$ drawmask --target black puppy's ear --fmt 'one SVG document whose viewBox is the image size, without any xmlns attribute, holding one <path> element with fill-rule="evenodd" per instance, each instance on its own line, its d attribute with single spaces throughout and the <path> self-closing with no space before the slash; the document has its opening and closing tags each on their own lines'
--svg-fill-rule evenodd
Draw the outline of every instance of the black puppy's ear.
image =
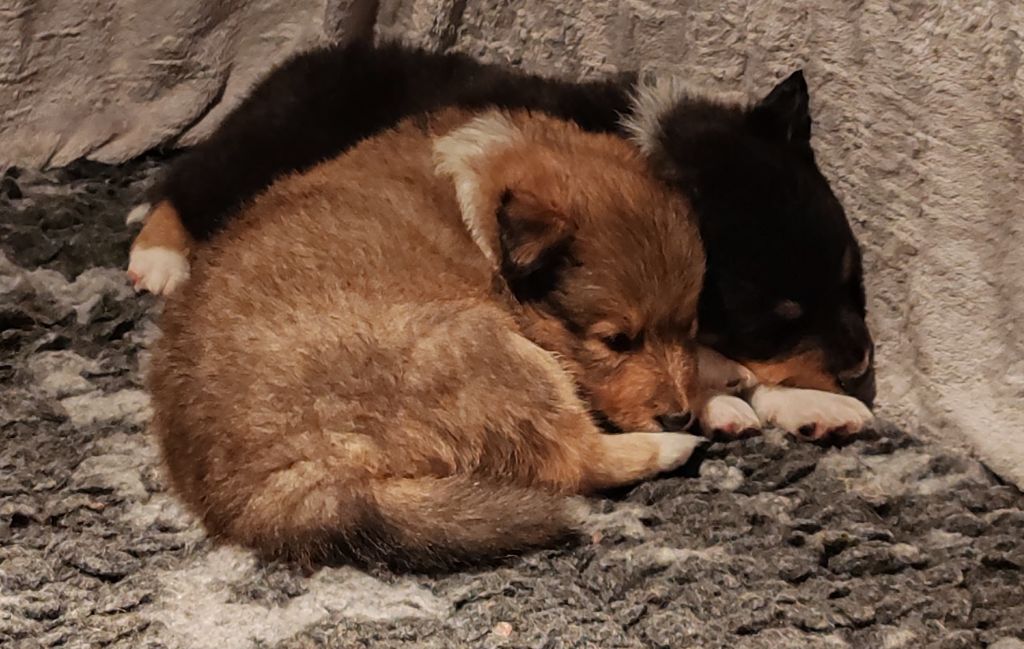
<svg viewBox="0 0 1024 649">
<path fill-rule="evenodd" d="M 522 302 L 541 298 L 556 285 L 559 273 L 569 260 L 569 248 L 576 228 L 565 211 L 555 204 L 529 192 L 506 190 L 502 195 L 497 217 L 501 257 L 501 271 L 513 292 Z"/>
<path fill-rule="evenodd" d="M 811 128 L 808 88 L 802 70 L 797 70 L 774 88 L 765 98 L 752 108 L 749 114 L 750 123 L 759 134 L 769 137 L 780 138 L 786 141 L 801 144 L 809 144 Z"/>
</svg>

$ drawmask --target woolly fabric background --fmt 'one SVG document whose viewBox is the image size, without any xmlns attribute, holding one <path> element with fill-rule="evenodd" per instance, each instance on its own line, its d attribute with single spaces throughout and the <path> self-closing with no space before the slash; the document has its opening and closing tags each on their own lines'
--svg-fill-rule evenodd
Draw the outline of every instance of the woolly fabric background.
<svg viewBox="0 0 1024 649">
<path fill-rule="evenodd" d="M 999 474 L 1024 486 L 1024 244 L 1022 214 L 1024 155 L 1024 68 L 1021 63 L 1024 4 L 1010 0 L 959 2 L 807 0 L 564 0 L 560 2 L 481 0 L 270 0 L 257 2 L 241 0 L 0 0 L 0 41 L 17 45 L 0 50 L 0 166 L 56 166 L 81 157 L 117 163 L 160 145 L 184 146 L 203 138 L 268 68 L 292 53 L 321 43 L 375 30 L 378 36 L 455 49 L 549 74 L 589 76 L 636 67 L 679 75 L 702 85 L 759 95 L 795 67 L 804 67 L 811 87 L 818 157 L 844 203 L 865 250 L 872 325 L 878 342 L 881 412 L 920 435 L 971 447 Z"/>
</svg>

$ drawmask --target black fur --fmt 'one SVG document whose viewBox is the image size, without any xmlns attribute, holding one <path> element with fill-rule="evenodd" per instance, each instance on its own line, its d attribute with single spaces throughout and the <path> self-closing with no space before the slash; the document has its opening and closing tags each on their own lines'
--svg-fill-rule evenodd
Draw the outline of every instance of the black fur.
<svg viewBox="0 0 1024 649">
<path fill-rule="evenodd" d="M 811 124 L 806 83 L 799 72 L 779 84 L 760 104 L 748 109 L 688 97 L 661 118 L 652 157 L 660 176 L 690 197 L 698 213 L 709 266 L 699 308 L 702 340 L 732 358 L 750 360 L 778 359 L 810 347 L 822 350 L 834 375 L 858 364 L 872 345 L 866 323 L 859 250 L 841 207 L 815 163 L 809 140 Z M 408 117 L 447 106 L 521 108 L 541 111 L 573 120 L 589 131 L 619 132 L 621 117 L 629 112 L 636 74 L 590 83 L 575 83 L 529 75 L 501 66 L 483 64 L 461 55 L 429 53 L 393 45 L 372 46 L 359 43 L 302 54 L 271 73 L 207 140 L 178 160 L 155 191 L 154 200 L 168 199 L 176 206 L 189 233 L 203 241 L 219 230 L 238 207 L 284 173 L 307 168 Z M 870 403 L 875 393 L 873 373 L 843 383 L 849 392 Z M 786 320 L 776 311 L 784 299 L 798 303 L 802 314 Z M 851 255 L 852 275 L 843 278 L 843 255 Z"/>
<path fill-rule="evenodd" d="M 767 360 L 814 348 L 823 350 L 830 373 L 838 375 L 860 363 L 874 348 L 865 320 L 866 310 L 859 248 L 842 207 L 816 165 L 810 143 L 810 120 L 806 82 L 799 71 L 778 85 L 763 101 L 749 109 L 696 99 L 681 103 L 662 118 L 653 158 L 660 175 L 690 197 L 698 213 L 707 257 L 707 273 L 700 306 L 701 340 L 729 357 L 747 360 Z M 870 404 L 874 397 L 873 371 L 857 379 L 840 381 L 847 390 Z M 778 312 L 783 301 L 795 302 L 801 311 L 795 319 Z M 843 259 L 848 255 L 850 274 L 844 278 Z"/>
<path fill-rule="evenodd" d="M 464 55 L 431 53 L 393 45 L 372 46 L 360 42 L 301 54 L 276 69 L 228 116 L 211 137 L 177 160 L 152 198 L 170 200 L 177 209 L 188 232 L 201 241 L 220 230 L 233 212 L 282 174 L 305 169 L 408 117 L 448 106 L 520 108 L 533 109 L 575 121 L 590 131 L 616 130 L 618 115 L 627 110 L 632 76 L 610 81 L 577 84 L 525 75 L 508 68 L 482 64 Z"/>
</svg>

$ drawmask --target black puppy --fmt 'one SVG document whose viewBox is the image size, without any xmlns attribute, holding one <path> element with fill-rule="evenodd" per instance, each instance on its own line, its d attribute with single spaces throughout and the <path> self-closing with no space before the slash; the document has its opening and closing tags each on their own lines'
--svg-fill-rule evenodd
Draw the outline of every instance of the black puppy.
<svg viewBox="0 0 1024 649">
<path fill-rule="evenodd" d="M 303 53 L 272 72 L 208 139 L 178 159 L 151 195 L 156 208 L 134 247 L 129 271 L 138 286 L 157 292 L 168 291 L 188 273 L 187 251 L 193 240 L 206 240 L 220 229 L 239 206 L 283 174 L 307 168 L 408 117 L 448 106 L 526 108 L 577 121 L 585 130 L 618 132 L 633 139 L 651 159 L 659 176 L 690 198 L 698 214 L 708 265 L 699 313 L 701 342 L 750 369 L 763 386 L 812 388 L 806 391 L 761 386 L 750 399 L 761 420 L 819 439 L 833 432 L 855 432 L 871 418 L 867 409 L 833 393 L 846 393 L 871 406 L 874 396 L 873 345 L 866 323 L 860 251 L 843 210 L 817 166 L 810 143 L 811 130 L 807 86 L 801 72 L 793 73 L 753 107 L 722 102 L 695 93 L 673 80 L 645 80 L 632 73 L 607 80 L 581 83 L 539 77 L 455 54 L 431 53 L 396 45 L 373 46 L 359 43 Z M 731 414 L 729 426 L 742 428 Z"/>
</svg>

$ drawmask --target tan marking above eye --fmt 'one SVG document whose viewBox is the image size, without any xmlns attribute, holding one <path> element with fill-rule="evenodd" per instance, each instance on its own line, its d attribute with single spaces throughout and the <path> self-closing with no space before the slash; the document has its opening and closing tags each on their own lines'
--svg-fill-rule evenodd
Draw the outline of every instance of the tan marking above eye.
<svg viewBox="0 0 1024 649">
<path fill-rule="evenodd" d="M 800 317 L 803 313 L 801 305 L 794 301 L 790 300 L 784 300 L 775 305 L 774 312 L 781 317 L 788 320 L 793 320 Z"/>
</svg>

